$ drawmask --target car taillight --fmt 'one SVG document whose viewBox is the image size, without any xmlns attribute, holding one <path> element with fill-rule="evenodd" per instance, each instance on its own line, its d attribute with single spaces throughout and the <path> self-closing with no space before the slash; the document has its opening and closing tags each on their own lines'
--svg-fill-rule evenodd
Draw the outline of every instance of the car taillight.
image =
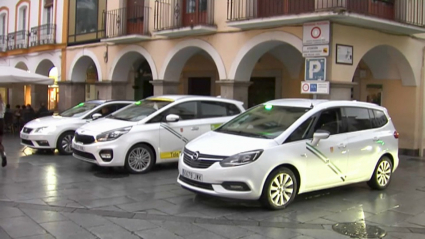
<svg viewBox="0 0 425 239">
<path fill-rule="evenodd" d="M 399 133 L 396 131 L 394 131 L 394 138 L 397 139 L 399 138 Z"/>
</svg>

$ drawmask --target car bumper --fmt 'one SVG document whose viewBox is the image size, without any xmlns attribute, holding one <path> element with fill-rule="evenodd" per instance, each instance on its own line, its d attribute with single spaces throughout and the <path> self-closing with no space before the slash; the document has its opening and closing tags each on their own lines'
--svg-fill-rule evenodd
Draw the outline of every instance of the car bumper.
<svg viewBox="0 0 425 239">
<path fill-rule="evenodd" d="M 20 132 L 20 134 L 21 144 L 28 147 L 38 149 L 55 149 L 56 147 L 56 143 L 57 139 L 56 135 L 42 134 L 26 134 L 22 132 Z"/>
<path fill-rule="evenodd" d="M 250 164 L 242 166 L 229 168 L 224 168 L 219 165 L 219 163 L 215 163 L 206 169 L 195 168 L 191 167 L 184 163 L 182 156 L 180 156 L 178 169 L 179 173 L 177 181 L 180 185 L 192 191 L 210 195 L 228 198 L 247 200 L 256 200 L 260 198 L 262 190 L 263 180 L 263 176 L 261 176 L 261 172 L 255 172 L 255 166 Z M 183 171 L 192 173 L 198 175 L 202 175 L 202 180 L 191 178 L 185 173 Z M 236 191 L 235 187 L 239 188 Z"/>
<path fill-rule="evenodd" d="M 76 143 L 74 138 L 72 144 L 73 152 L 73 156 L 78 159 L 87 162 L 99 165 L 99 166 L 112 167 L 120 167 L 125 165 L 125 161 L 126 151 L 120 145 L 113 141 L 109 142 L 96 143 L 85 145 Z M 111 154 L 111 158 L 106 158 L 105 155 Z M 101 154 L 103 157 L 102 159 Z"/>
</svg>

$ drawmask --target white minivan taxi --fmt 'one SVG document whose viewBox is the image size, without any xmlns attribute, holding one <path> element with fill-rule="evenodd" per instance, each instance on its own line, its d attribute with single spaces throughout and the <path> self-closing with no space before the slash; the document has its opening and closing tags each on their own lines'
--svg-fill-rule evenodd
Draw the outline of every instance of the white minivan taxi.
<svg viewBox="0 0 425 239">
<path fill-rule="evenodd" d="M 218 128 L 199 137 L 186 145 L 180 157 L 178 183 L 185 188 L 198 193 L 237 199 L 258 200 L 271 209 L 282 209 L 291 203 L 296 195 L 308 192 L 360 182 L 367 182 L 371 188 L 380 190 L 386 188 L 390 183 L 392 174 L 398 166 L 398 134 L 385 108 L 374 104 L 352 101 L 337 101 L 298 99 L 282 99 L 268 102 L 251 108 Z"/>
<path fill-rule="evenodd" d="M 60 154 L 68 155 L 72 154 L 72 139 L 74 135 L 74 131 L 79 127 L 91 121 L 105 116 L 134 102 L 134 101 L 102 100 L 92 100 L 90 101 L 83 102 L 57 115 L 43 117 L 35 119 L 25 124 L 20 133 L 21 144 L 28 147 L 36 149 L 46 149 L 53 150 L 57 148 Z"/>
<path fill-rule="evenodd" d="M 147 173 L 156 164 L 172 162 L 177 162 L 182 148 L 190 141 L 228 121 L 245 110 L 243 106 L 243 102 L 215 97 L 179 95 L 163 95 L 165 96 L 150 97 L 126 107 L 102 119 L 94 121 L 77 129 L 72 145 L 74 158 L 106 167 L 124 167 L 131 173 Z"/>
</svg>

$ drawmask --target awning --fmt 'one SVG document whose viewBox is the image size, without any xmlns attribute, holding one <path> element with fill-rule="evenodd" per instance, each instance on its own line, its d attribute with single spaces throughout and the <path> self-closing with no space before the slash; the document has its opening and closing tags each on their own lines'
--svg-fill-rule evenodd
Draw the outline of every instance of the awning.
<svg viewBox="0 0 425 239">
<path fill-rule="evenodd" d="M 49 78 L 49 77 L 38 74 L 28 72 L 14 67 L 4 66 L 0 66 L 0 85 L 3 84 L 39 84 L 50 85 L 54 84 L 54 79 Z"/>
</svg>

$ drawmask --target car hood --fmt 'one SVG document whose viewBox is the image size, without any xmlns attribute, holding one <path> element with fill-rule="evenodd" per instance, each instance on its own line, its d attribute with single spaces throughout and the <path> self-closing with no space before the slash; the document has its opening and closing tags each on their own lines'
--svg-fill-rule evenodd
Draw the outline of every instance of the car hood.
<svg viewBox="0 0 425 239">
<path fill-rule="evenodd" d="M 42 127 L 51 126 L 66 125 L 75 123 L 80 122 L 84 121 L 83 120 L 79 118 L 75 118 L 58 116 L 45 116 L 47 117 L 43 117 L 35 119 L 29 122 L 25 125 L 25 127 L 32 128 L 38 128 Z"/>
<path fill-rule="evenodd" d="M 94 121 L 88 123 L 84 125 L 77 129 L 77 132 L 85 131 L 85 133 L 89 132 L 94 134 L 99 133 L 101 133 L 121 128 L 135 125 L 135 122 L 111 119 L 105 118 L 101 118 L 103 119 L 98 119 Z"/>
<path fill-rule="evenodd" d="M 265 139 L 248 137 L 210 131 L 193 140 L 186 145 L 186 148 L 191 151 L 198 151 L 202 154 L 212 155 L 227 156 L 231 156 L 243 152 L 254 150 L 267 148 L 272 147 L 278 145 L 276 141 L 272 139 Z"/>
</svg>

